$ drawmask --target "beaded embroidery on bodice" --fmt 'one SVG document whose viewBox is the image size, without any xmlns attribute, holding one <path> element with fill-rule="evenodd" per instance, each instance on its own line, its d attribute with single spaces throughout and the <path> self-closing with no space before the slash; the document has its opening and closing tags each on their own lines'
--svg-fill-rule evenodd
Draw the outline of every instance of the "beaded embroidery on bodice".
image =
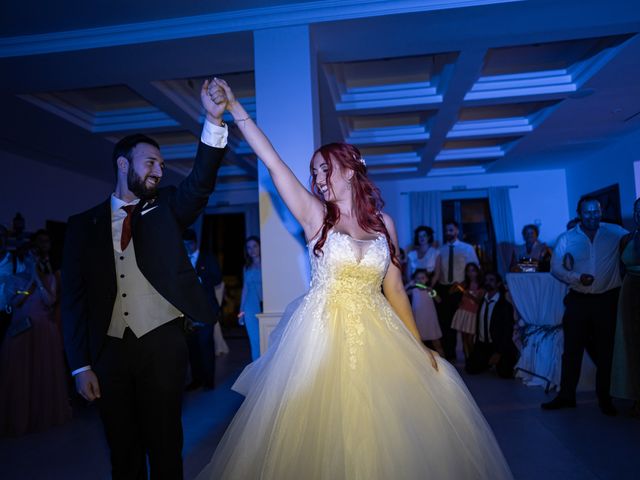
<svg viewBox="0 0 640 480">
<path fill-rule="evenodd" d="M 370 240 L 358 240 L 346 234 L 331 230 L 328 235 L 321 256 L 316 256 L 313 251 L 316 239 L 308 245 L 312 269 L 311 290 L 322 289 L 328 294 L 333 293 L 342 295 L 351 293 L 368 294 L 379 292 L 390 262 L 389 250 L 385 237 L 380 235 Z"/>
</svg>

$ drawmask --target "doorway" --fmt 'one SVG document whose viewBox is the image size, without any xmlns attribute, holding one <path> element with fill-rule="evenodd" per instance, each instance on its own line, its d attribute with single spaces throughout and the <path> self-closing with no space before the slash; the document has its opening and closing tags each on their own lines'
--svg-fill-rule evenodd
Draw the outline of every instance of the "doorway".
<svg viewBox="0 0 640 480">
<path fill-rule="evenodd" d="M 493 224 L 490 212 L 488 198 L 474 198 L 472 199 L 442 200 L 442 215 L 443 223 L 454 219 L 460 226 L 459 239 L 470 244 L 474 247 L 483 271 L 496 271 L 496 244 Z"/>
<path fill-rule="evenodd" d="M 244 244 L 246 236 L 245 219 L 245 213 L 225 213 L 221 214 L 205 214 L 202 223 L 200 248 L 204 251 L 210 251 L 218 261 L 221 268 L 225 285 L 225 295 L 222 306 L 222 314 L 221 327 L 226 334 L 246 336 L 245 329 L 238 327 L 237 316 L 239 311 L 242 291 L 242 278 L 245 259 L 244 252 Z"/>
</svg>

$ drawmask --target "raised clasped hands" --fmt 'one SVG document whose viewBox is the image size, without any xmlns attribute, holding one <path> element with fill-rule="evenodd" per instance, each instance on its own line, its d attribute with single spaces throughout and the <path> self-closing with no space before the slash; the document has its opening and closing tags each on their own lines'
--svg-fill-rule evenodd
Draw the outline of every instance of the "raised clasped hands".
<svg viewBox="0 0 640 480">
<path fill-rule="evenodd" d="M 227 107 L 228 99 L 224 91 L 216 81 L 216 79 L 206 79 L 203 83 L 200 94 L 202 104 L 207 113 L 207 119 L 211 122 L 217 125 L 221 125 L 222 121 L 222 115 Z"/>
<path fill-rule="evenodd" d="M 226 100 L 226 107 L 233 117 L 236 122 L 241 121 L 248 118 L 249 116 L 246 111 L 241 104 L 236 98 L 234 93 L 225 80 L 218 78 L 214 78 L 214 81 L 219 88 L 221 88 L 224 93 Z"/>
<path fill-rule="evenodd" d="M 226 105 L 229 110 L 232 110 L 235 105 L 237 101 L 233 92 L 225 80 L 218 78 L 214 78 L 213 81 L 218 88 L 222 91 L 225 96 L 227 103 Z"/>
</svg>

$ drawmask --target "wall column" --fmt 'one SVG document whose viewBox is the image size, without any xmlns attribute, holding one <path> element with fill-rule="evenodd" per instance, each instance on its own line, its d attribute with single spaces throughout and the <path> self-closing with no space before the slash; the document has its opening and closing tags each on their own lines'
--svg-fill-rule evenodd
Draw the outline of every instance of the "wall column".
<svg viewBox="0 0 640 480">
<path fill-rule="evenodd" d="M 319 128 L 316 57 L 309 25 L 254 31 L 255 56 L 256 115 L 258 124 L 270 140 L 283 159 L 305 186 L 309 185 L 309 160 L 319 141 Z M 285 308 L 290 302 L 304 293 L 309 286 L 309 266 L 303 231 L 280 199 L 265 167 L 260 163 L 258 172 L 259 180 L 259 198 L 264 312 L 260 317 L 261 353 L 266 350 L 269 334 L 280 319 Z"/>
</svg>

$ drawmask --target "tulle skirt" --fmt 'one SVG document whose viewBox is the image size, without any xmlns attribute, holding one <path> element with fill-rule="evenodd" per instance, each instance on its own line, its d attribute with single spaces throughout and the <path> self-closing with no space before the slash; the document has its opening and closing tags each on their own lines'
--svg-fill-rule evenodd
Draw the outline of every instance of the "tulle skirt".
<svg viewBox="0 0 640 480">
<path fill-rule="evenodd" d="M 265 355 L 245 369 L 233 387 L 246 398 L 219 444 L 210 464 L 199 474 L 198 479 L 328 480 L 475 479 L 499 480 L 512 478 L 509 468 L 487 423 L 455 369 L 444 360 L 438 359 L 439 371 L 432 367 L 423 346 L 408 331 L 379 292 L 354 296 L 350 302 L 334 301 L 324 292 L 312 291 L 302 301 Z"/>
</svg>

